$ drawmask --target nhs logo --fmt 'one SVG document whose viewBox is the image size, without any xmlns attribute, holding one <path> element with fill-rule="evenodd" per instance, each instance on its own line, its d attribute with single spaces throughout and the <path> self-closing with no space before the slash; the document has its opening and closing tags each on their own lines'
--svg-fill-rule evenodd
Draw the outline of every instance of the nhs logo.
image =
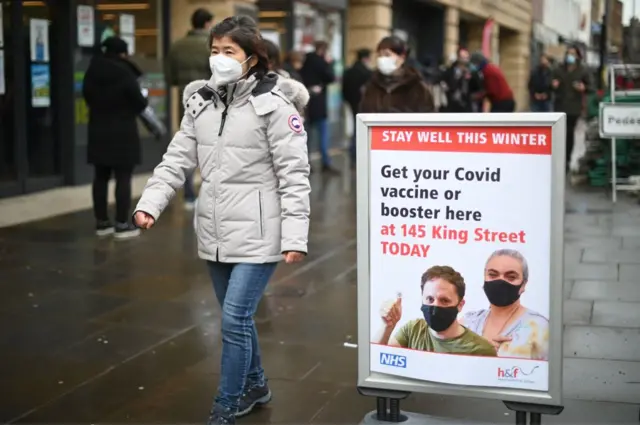
<svg viewBox="0 0 640 425">
<path fill-rule="evenodd" d="M 402 368 L 406 368 L 407 364 L 406 357 L 401 355 L 386 353 L 380 353 L 380 364 L 390 366 Z"/>
</svg>

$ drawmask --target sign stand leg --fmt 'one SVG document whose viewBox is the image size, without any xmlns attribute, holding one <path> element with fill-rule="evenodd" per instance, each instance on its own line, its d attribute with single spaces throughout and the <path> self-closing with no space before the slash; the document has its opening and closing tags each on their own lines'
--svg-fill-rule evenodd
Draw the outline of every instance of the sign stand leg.
<svg viewBox="0 0 640 425">
<path fill-rule="evenodd" d="M 405 399 L 411 393 L 407 392 L 360 387 L 357 387 L 359 393 L 364 396 L 371 397 L 376 397 L 376 420 L 380 422 L 388 422 L 397 423 L 406 421 L 407 417 L 401 413 L 400 406 L 400 400 Z"/>
<path fill-rule="evenodd" d="M 564 409 L 564 406 L 556 406 L 527 403 L 504 401 L 505 406 L 510 410 L 516 412 L 515 419 L 516 425 L 527 425 L 527 415 L 529 418 L 529 425 L 542 425 L 542 415 L 560 415 Z"/>
</svg>

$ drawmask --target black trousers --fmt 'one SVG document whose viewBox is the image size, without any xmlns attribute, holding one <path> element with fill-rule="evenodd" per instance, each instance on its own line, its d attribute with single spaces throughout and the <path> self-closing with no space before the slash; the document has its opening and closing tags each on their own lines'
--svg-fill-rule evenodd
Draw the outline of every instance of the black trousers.
<svg viewBox="0 0 640 425">
<path fill-rule="evenodd" d="M 515 111 L 515 109 L 516 105 L 514 100 L 505 100 L 501 101 L 491 102 L 491 112 L 494 113 L 510 113 Z"/>
<path fill-rule="evenodd" d="M 96 220 L 101 221 L 108 221 L 108 184 L 112 174 L 114 174 L 116 182 L 115 192 L 116 204 L 116 221 L 119 223 L 125 223 L 129 221 L 129 213 L 131 205 L 131 184 L 133 167 L 111 167 L 96 165 L 94 167 L 95 171 L 92 189 L 94 212 Z"/>
<path fill-rule="evenodd" d="M 575 129 L 580 116 L 576 115 L 567 115 L 566 128 L 566 166 L 568 170 L 570 164 L 572 151 L 574 146 L 575 138 Z"/>
</svg>

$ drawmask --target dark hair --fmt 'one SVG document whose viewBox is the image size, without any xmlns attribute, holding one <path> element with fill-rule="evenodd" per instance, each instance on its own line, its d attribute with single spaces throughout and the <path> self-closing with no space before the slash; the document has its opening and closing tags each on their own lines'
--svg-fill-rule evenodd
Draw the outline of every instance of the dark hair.
<svg viewBox="0 0 640 425">
<path fill-rule="evenodd" d="M 400 56 L 408 56 L 408 48 L 406 43 L 400 38 L 396 36 L 387 36 L 382 39 L 379 43 L 377 47 L 377 52 L 387 49 L 391 51 Z"/>
<path fill-rule="evenodd" d="M 370 49 L 366 48 L 362 48 L 362 49 L 357 50 L 357 60 L 360 61 L 364 59 L 370 58 L 371 54 L 372 53 Z"/>
<path fill-rule="evenodd" d="M 423 291 L 425 284 L 429 281 L 436 279 L 441 279 L 446 281 L 455 286 L 457 294 L 460 300 L 464 299 L 466 288 L 465 281 L 461 274 L 451 267 L 449 266 L 433 266 L 426 271 L 422 276 L 421 281 L 421 291 Z"/>
<path fill-rule="evenodd" d="M 269 40 L 263 40 L 265 47 L 269 63 L 273 69 L 281 69 L 281 61 L 280 50 L 276 44 Z"/>
<path fill-rule="evenodd" d="M 195 11 L 194 11 L 191 17 L 191 22 L 192 28 L 197 29 L 204 29 L 207 23 L 211 22 L 214 18 L 214 15 L 207 10 L 203 8 L 199 8 Z"/>
<path fill-rule="evenodd" d="M 116 36 L 112 36 L 107 38 L 102 42 L 102 46 L 104 49 L 104 55 L 119 55 L 128 53 L 128 44 L 124 40 Z"/>
<path fill-rule="evenodd" d="M 255 56 L 258 61 L 256 65 L 250 69 L 248 75 L 255 75 L 257 79 L 261 79 L 269 70 L 269 62 L 264 41 L 261 36 L 255 21 L 250 16 L 240 15 L 226 18 L 218 23 L 211 29 L 208 42 L 210 49 L 214 39 L 220 39 L 224 37 L 229 37 L 232 41 L 240 46 L 247 56 Z"/>
<path fill-rule="evenodd" d="M 329 46 L 327 42 L 325 41 L 317 41 L 314 43 L 315 51 L 317 52 L 322 51 L 320 50 L 325 51 L 327 50 Z"/>
</svg>

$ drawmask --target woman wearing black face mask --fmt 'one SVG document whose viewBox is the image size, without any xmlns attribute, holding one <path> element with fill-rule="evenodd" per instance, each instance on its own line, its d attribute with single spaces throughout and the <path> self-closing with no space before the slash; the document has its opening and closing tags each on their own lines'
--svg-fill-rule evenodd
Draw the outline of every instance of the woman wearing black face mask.
<svg viewBox="0 0 640 425">
<path fill-rule="evenodd" d="M 477 334 L 461 325 L 456 318 L 464 305 L 465 283 L 461 275 L 449 266 L 433 266 L 424 273 L 421 280 L 421 291 L 422 295 L 421 318 L 409 321 L 394 333 L 396 327 L 402 316 L 402 298 L 400 293 L 396 300 L 385 303 L 381 311 L 382 325 L 372 342 L 380 344 L 430 352 L 449 354 L 461 354 L 479 356 L 496 356 L 496 351 L 493 345 Z"/>
<path fill-rule="evenodd" d="M 484 291 L 490 304 L 490 308 L 468 313 L 464 317 L 462 321 L 465 326 L 492 342 L 498 351 L 498 357 L 514 357 L 541 360 L 548 360 L 548 350 L 549 326 L 547 318 L 525 307 L 521 303 L 520 298 L 526 287 L 529 275 L 527 262 L 519 251 L 508 249 L 494 251 L 486 263 L 484 274 Z"/>
</svg>

